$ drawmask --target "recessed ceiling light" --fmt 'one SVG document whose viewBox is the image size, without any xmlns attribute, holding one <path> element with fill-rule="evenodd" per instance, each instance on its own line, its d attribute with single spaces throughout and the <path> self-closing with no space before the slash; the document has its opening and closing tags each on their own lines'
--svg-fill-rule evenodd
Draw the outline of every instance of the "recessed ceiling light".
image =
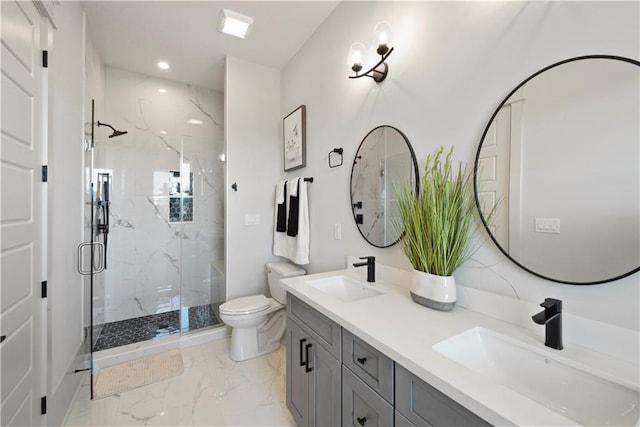
<svg viewBox="0 0 640 427">
<path fill-rule="evenodd" d="M 159 61 L 157 64 L 158 68 L 162 69 L 163 70 L 167 70 L 171 67 L 170 66 L 166 61 Z"/>
<path fill-rule="evenodd" d="M 254 21 L 254 19 L 237 12 L 228 9 L 224 9 L 220 12 L 218 24 L 218 31 L 222 32 L 226 34 L 241 38 L 243 39 L 247 37 Z"/>
<path fill-rule="evenodd" d="M 192 119 L 188 120 L 188 123 L 197 125 L 201 125 L 204 123 L 200 120 L 195 119 Z"/>
<path fill-rule="evenodd" d="M 167 131 L 162 130 L 161 132 L 160 130 L 160 134 L 164 135 L 167 134 Z"/>
<path fill-rule="evenodd" d="M 166 94 L 167 92 L 167 90 L 163 88 L 159 88 L 158 91 L 159 93 Z"/>
</svg>

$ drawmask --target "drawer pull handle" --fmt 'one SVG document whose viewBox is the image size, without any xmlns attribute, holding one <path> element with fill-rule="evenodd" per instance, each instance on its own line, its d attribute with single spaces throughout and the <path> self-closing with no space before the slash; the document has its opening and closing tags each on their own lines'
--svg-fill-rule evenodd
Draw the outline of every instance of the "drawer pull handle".
<svg viewBox="0 0 640 427">
<path fill-rule="evenodd" d="M 366 357 L 360 357 L 356 359 L 361 365 L 364 365 L 366 363 L 367 359 Z"/>
<path fill-rule="evenodd" d="M 307 373 L 312 372 L 313 368 L 309 366 L 309 350 L 312 346 L 312 344 L 310 343 L 305 345 L 305 372 Z"/>
<path fill-rule="evenodd" d="M 364 426 L 367 420 L 367 418 L 365 417 L 359 417 L 358 416 L 357 421 L 361 426 Z"/>
<path fill-rule="evenodd" d="M 306 341 L 306 338 L 304 338 L 299 340 L 299 348 L 300 362 L 300 366 L 305 366 L 305 361 L 303 357 L 303 345 Z"/>
</svg>

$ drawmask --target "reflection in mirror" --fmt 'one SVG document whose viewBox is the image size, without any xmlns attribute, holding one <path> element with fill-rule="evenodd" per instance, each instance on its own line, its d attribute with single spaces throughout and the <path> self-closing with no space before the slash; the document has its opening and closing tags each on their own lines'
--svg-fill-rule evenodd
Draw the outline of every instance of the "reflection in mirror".
<svg viewBox="0 0 640 427">
<path fill-rule="evenodd" d="M 399 213 L 397 199 L 395 195 L 395 186 L 408 182 L 417 188 L 417 164 L 414 152 L 406 136 L 396 128 L 389 126 L 380 126 L 375 128 L 367 134 L 359 146 L 353 163 L 350 183 L 351 207 L 357 227 L 364 238 L 372 245 L 378 247 L 389 247 L 397 242 L 404 231 L 398 227 Z"/>
<path fill-rule="evenodd" d="M 550 66 L 534 74 L 513 90 L 495 112 L 486 128 L 476 157 L 474 182 L 478 207 L 493 240 L 502 252 L 522 268 L 543 278 L 568 284 L 594 284 L 612 281 L 640 271 L 640 63 L 626 58 L 599 55 L 569 59 Z M 490 227 L 485 220 L 492 208 L 497 205 Z"/>
</svg>

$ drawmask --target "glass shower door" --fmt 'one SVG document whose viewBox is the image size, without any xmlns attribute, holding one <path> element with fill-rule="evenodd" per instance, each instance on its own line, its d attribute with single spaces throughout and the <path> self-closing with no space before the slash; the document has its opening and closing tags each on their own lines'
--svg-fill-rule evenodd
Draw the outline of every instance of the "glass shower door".
<svg viewBox="0 0 640 427">
<path fill-rule="evenodd" d="M 221 325 L 218 308 L 225 298 L 224 249 L 223 166 L 217 157 L 220 149 L 214 141 L 208 141 L 198 134 L 198 128 L 193 128 L 191 134 L 182 136 L 179 175 L 175 178 L 180 191 L 172 196 L 172 205 L 180 207 L 176 212 L 175 220 L 180 221 L 183 237 L 181 241 L 182 252 L 181 273 L 181 318 L 180 329 L 182 334 Z"/>
</svg>

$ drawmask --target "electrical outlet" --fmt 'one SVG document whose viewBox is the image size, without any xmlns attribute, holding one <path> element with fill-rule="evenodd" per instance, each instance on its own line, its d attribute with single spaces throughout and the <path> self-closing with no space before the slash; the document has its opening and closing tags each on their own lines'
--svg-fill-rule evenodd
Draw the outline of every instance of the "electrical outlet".
<svg viewBox="0 0 640 427">
<path fill-rule="evenodd" d="M 260 214 L 245 214 L 245 225 L 248 226 L 259 225 L 261 221 Z"/>
<path fill-rule="evenodd" d="M 539 233 L 543 233 L 560 234 L 560 218 L 535 218 L 535 232 Z"/>
</svg>

